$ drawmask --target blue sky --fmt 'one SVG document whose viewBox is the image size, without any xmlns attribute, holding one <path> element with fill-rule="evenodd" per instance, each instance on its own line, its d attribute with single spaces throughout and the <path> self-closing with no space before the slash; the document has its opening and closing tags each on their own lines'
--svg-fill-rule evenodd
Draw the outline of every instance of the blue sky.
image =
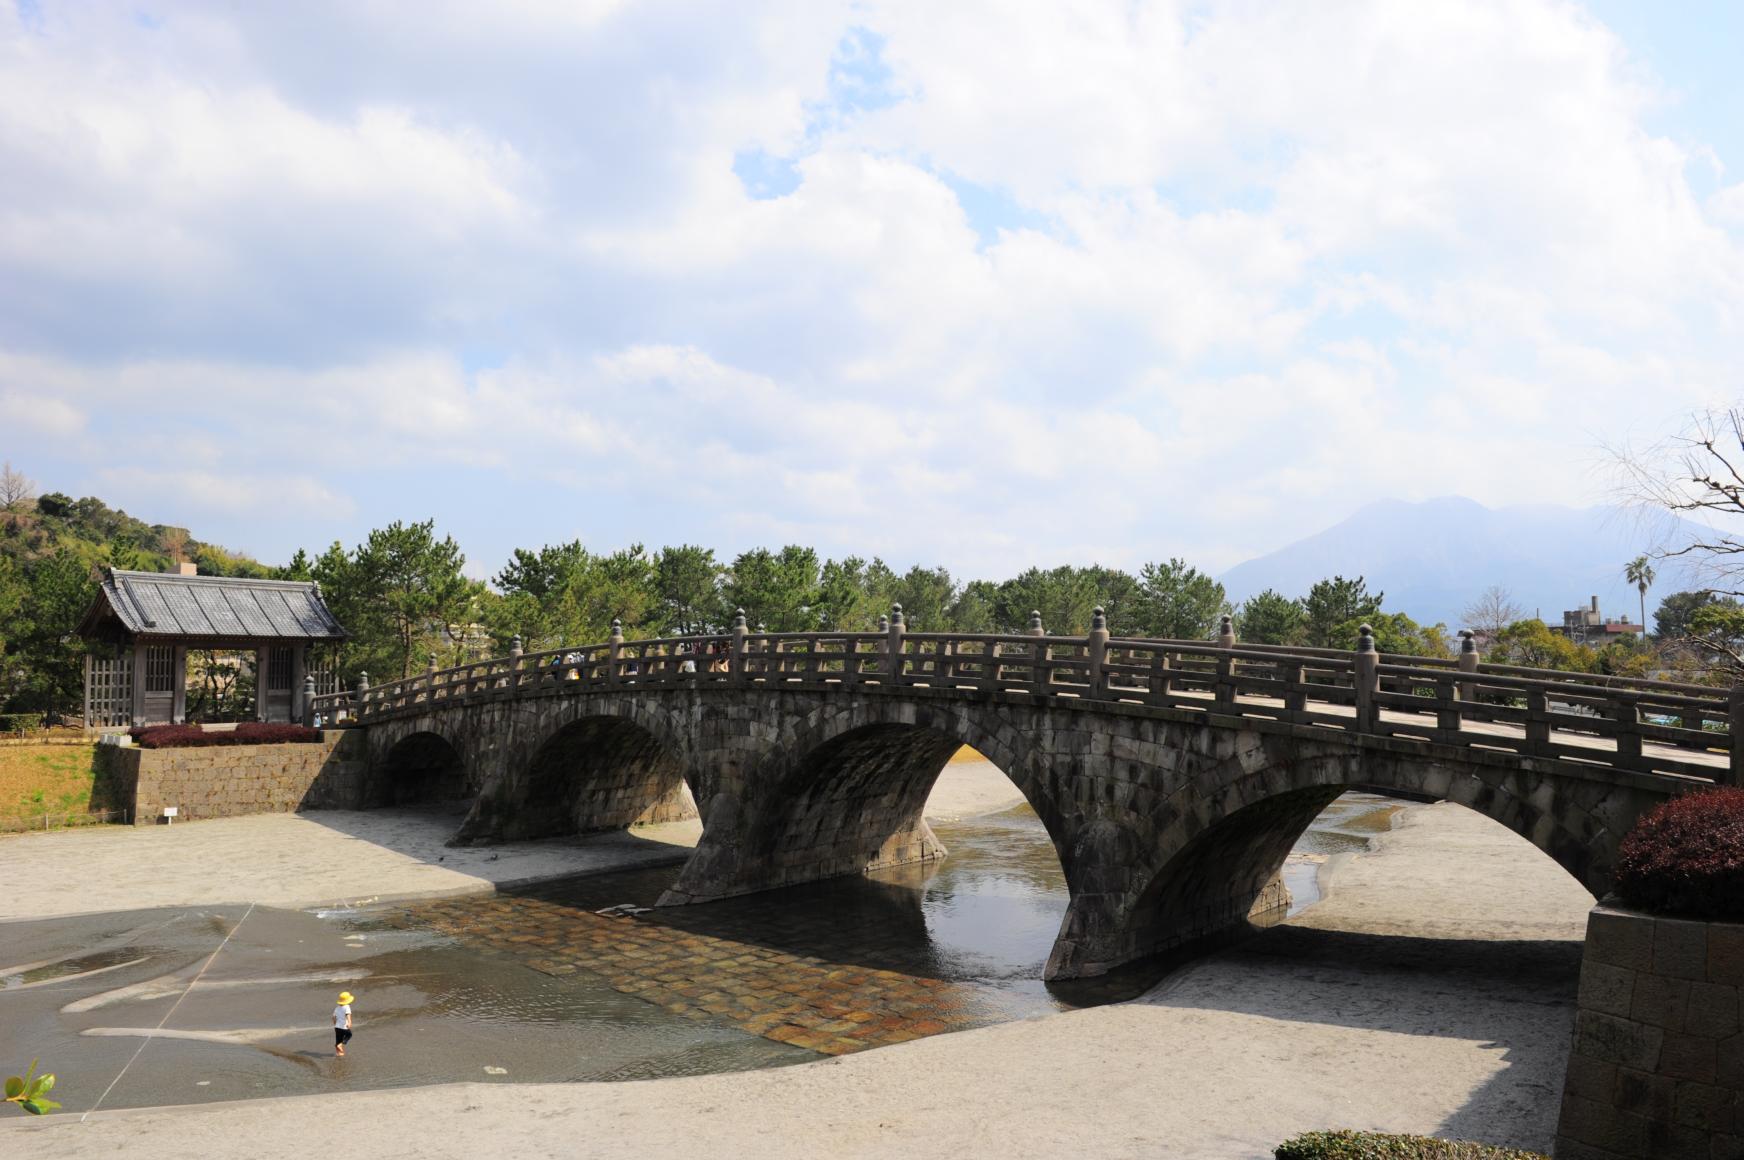
<svg viewBox="0 0 1744 1160">
<path fill-rule="evenodd" d="M 1466 494 L 1484 503 L 1598 503 L 1611 495 L 1603 446 L 1660 439 L 1697 410 L 1734 403 L 1744 348 L 1744 86 L 1726 52 L 1744 38 L 1744 9 L 1723 3 L 1174 4 L 674 3 L 369 4 L 92 6 L 41 2 L 0 10 L 0 455 L 50 489 L 89 494 L 271 561 L 398 519 L 436 518 L 487 575 L 516 547 L 580 537 L 592 548 L 699 541 L 727 552 L 791 541 L 986 577 L 1063 561 L 1131 566 L 1174 555 L 1217 570 L 1329 524 L 1372 499 Z"/>
</svg>

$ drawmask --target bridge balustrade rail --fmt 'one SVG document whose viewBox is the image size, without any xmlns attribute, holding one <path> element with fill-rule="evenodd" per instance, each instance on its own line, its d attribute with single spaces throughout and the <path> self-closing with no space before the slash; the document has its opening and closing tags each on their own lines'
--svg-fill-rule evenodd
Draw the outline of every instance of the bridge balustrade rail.
<svg viewBox="0 0 1744 1160">
<path fill-rule="evenodd" d="M 510 655 L 422 673 L 373 687 L 364 678 L 356 690 L 306 698 L 310 715 L 332 723 L 359 724 L 487 699 L 563 694 L 605 688 L 706 687 L 718 685 L 847 689 L 860 686 L 940 688 L 987 695 L 1027 694 L 1069 700 L 1090 700 L 1257 719 L 1422 742 L 1494 750 L 1671 777 L 1740 782 L 1740 754 L 1733 751 L 1734 730 L 1744 726 L 1744 703 L 1737 692 L 1694 685 L 1486 664 L 1469 651 L 1461 661 L 1379 654 L 1369 644 L 1358 651 L 1111 637 L 1102 629 L 1083 637 L 907 632 L 899 622 L 884 632 L 767 633 L 738 627 L 727 633 L 605 643 Z"/>
</svg>

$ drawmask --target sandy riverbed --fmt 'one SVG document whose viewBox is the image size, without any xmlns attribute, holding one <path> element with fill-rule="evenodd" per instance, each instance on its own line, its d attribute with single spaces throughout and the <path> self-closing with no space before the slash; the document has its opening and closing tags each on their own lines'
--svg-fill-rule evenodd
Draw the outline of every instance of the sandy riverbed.
<svg viewBox="0 0 1744 1160">
<path fill-rule="evenodd" d="M 1295 920 L 1240 949 L 1198 963 L 1137 1002 L 1028 1020 L 792 1068 L 633 1083 L 557 1085 L 474 1084 L 166 1109 L 147 1109 L 0 1122 L 0 1152 L 49 1158 L 122 1153 L 145 1159 L 197 1156 L 303 1157 L 313 1148 L 337 1157 L 620 1156 L 886 1156 L 894 1150 L 978 1156 L 1259 1157 L 1295 1131 L 1339 1125 L 1458 1135 L 1548 1149 L 1562 1077 L 1583 916 L 1591 899 L 1543 855 L 1477 814 L 1446 805 L 1409 808 L 1376 853 L 1333 860 L 1330 896 Z"/>
</svg>

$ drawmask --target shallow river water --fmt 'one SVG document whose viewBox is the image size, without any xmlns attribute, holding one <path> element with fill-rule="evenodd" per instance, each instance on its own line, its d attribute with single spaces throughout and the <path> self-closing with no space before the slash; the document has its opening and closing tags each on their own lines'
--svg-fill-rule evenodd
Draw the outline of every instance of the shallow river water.
<svg viewBox="0 0 1744 1160">
<path fill-rule="evenodd" d="M 595 913 L 623 905 L 648 907 L 677 873 L 674 865 L 541 884 L 518 892 L 353 911 L 306 912 L 237 907 L 134 912 L 0 926 L 0 1039 L 9 1055 L 38 1055 L 61 1076 L 56 1094 L 68 1111 L 452 1082 L 618 1080 L 774 1066 L 1135 995 L 1159 980 L 1160 968 L 1130 971 L 1096 983 L 1049 987 L 1040 976 L 1068 900 L 1057 857 L 1034 813 L 1023 807 L 934 826 L 950 855 L 941 862 L 690 907 L 627 915 Z M 1327 810 L 1300 842 L 1285 871 L 1299 909 L 1316 898 L 1315 873 L 1324 857 L 1361 848 L 1389 824 L 1397 802 L 1349 794 Z M 353 990 L 356 1037 L 346 1059 L 333 1058 L 330 1012 L 339 989 Z"/>
</svg>

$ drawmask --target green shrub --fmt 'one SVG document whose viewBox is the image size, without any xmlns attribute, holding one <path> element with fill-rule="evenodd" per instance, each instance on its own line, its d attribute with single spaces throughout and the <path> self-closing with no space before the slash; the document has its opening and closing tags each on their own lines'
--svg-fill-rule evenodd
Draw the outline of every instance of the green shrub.
<svg viewBox="0 0 1744 1160">
<path fill-rule="evenodd" d="M 24 733 L 34 731 L 43 725 L 43 715 L 39 712 L 27 712 L 25 713 L 0 713 L 0 734 Z"/>
<path fill-rule="evenodd" d="M 1275 1160 L 1547 1160 L 1540 1154 L 1466 1141 L 1450 1141 L 1411 1135 L 1398 1135 L 1343 1130 L 1307 1133 L 1293 1138 L 1275 1149 Z"/>
</svg>

